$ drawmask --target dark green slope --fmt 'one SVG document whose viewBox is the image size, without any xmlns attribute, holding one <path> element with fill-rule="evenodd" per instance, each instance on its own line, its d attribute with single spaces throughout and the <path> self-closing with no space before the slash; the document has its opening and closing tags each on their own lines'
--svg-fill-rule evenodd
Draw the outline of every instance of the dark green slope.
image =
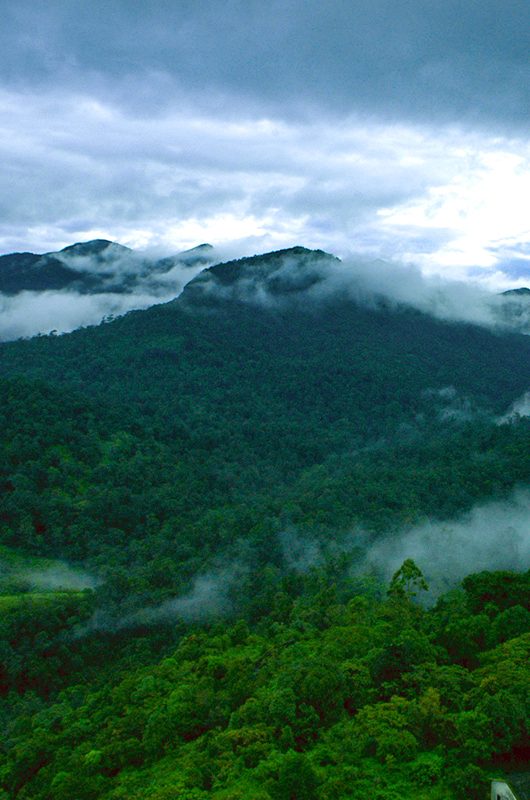
<svg viewBox="0 0 530 800">
<path fill-rule="evenodd" d="M 411 309 L 365 308 L 335 296 L 316 303 L 306 291 L 317 286 L 337 261 L 324 253 L 297 249 L 217 266 L 201 274 L 179 300 L 62 337 L 42 337 L 0 346 L 0 373 L 4 380 L 4 481 L 9 490 L 3 501 L 2 536 L 42 554 L 89 560 L 92 565 L 113 564 L 143 575 L 135 591 L 171 592 L 216 554 L 242 541 L 254 543 L 260 564 L 264 552 L 276 564 L 282 557 L 270 542 L 270 532 L 291 519 L 308 530 L 350 531 L 358 522 L 380 532 L 427 515 L 447 517 L 466 509 L 483 496 L 500 496 L 530 477 L 527 453 L 529 431 L 526 423 L 497 426 L 492 415 L 503 413 L 530 385 L 530 338 L 517 335 L 501 335 L 477 327 L 440 322 Z M 266 286 L 278 302 L 261 305 L 240 295 L 254 285 Z M 56 454 L 57 440 L 69 445 L 67 458 Z M 219 282 L 230 289 L 230 296 L 217 292 Z M 168 557 L 168 571 L 155 566 Z M 10 382 L 21 377 L 32 385 Z"/>
<path fill-rule="evenodd" d="M 67 289 L 84 292 L 102 291 L 109 282 L 107 276 L 98 275 L 93 269 L 110 262 L 122 260 L 133 253 L 130 249 L 107 240 L 93 240 L 88 242 L 78 243 L 69 246 L 56 253 L 37 254 L 29 253 L 13 253 L 0 256 L 0 292 L 9 295 L 15 295 L 23 291 L 59 291 Z M 92 271 L 76 268 L 76 259 L 92 260 Z"/>
<path fill-rule="evenodd" d="M 31 253 L 14 253 L 0 256 L 0 292 L 11 295 L 24 291 L 41 291 L 60 290 L 80 280 L 82 276 L 77 272 L 71 269 L 50 254 L 42 256 Z"/>
<path fill-rule="evenodd" d="M 530 481 L 530 423 L 526 418 L 499 425 L 496 418 L 530 387 L 530 338 L 437 321 L 408 308 L 362 307 L 321 288 L 338 263 L 326 254 L 296 249 L 206 269 L 176 301 L 71 334 L 0 345 L 0 543 L 23 562 L 28 554 L 66 559 L 100 580 L 94 591 L 33 591 L 13 566 L 0 591 L 0 796 L 20 800 L 207 800 L 337 800 L 364 795 L 379 800 L 453 800 L 485 797 L 488 777 L 522 767 L 528 727 L 528 576 L 504 572 L 473 575 L 429 611 L 412 601 L 424 583 L 414 564 L 406 561 L 387 588 L 354 571 L 368 537 L 389 537 L 399 528 L 427 518 L 452 518 L 485 498 L 500 498 Z M 302 558 L 290 552 L 283 533 L 302 544 Z"/>
<path fill-rule="evenodd" d="M 331 421 L 346 415 L 353 431 L 360 413 L 376 432 L 380 421 L 379 406 L 400 405 L 405 415 L 422 407 L 422 391 L 453 386 L 459 394 L 471 397 L 487 408 L 501 413 L 530 383 L 530 338 L 514 334 L 498 334 L 476 326 L 440 322 L 411 309 L 368 309 L 336 298 L 321 305 L 306 298 L 302 290 L 294 293 L 297 297 L 276 309 L 207 294 L 207 303 L 190 295 L 206 273 L 221 275 L 226 283 L 235 266 L 245 275 L 246 259 L 206 270 L 177 301 L 130 314 L 112 323 L 59 337 L 38 337 L 30 341 L 5 344 L 0 348 L 0 368 L 2 376 L 22 375 L 80 389 L 103 401 L 154 402 L 154 409 L 176 410 L 190 402 L 222 416 L 232 416 L 232 404 L 241 396 L 251 419 L 255 414 L 254 406 L 265 400 L 270 407 L 269 418 L 277 411 L 315 415 Z M 266 266 L 268 255 L 254 260 Z"/>
<path fill-rule="evenodd" d="M 213 459 L 221 447 L 223 460 L 253 459 L 289 471 L 382 436 L 392 435 L 397 425 L 433 408 L 433 392 L 453 386 L 461 403 L 467 397 L 477 406 L 500 415 L 530 385 L 530 338 L 517 335 L 499 335 L 480 328 L 437 321 L 411 309 L 369 309 L 337 299 L 321 305 L 304 298 L 303 290 L 295 293 L 297 300 L 273 309 L 208 294 L 206 303 L 191 297 L 194 282 L 181 298 L 169 304 L 130 314 L 110 324 L 74 332 L 70 336 L 46 337 L 3 345 L 0 349 L 0 374 L 4 377 L 23 376 L 74 390 L 103 404 L 123 404 L 126 416 L 145 419 L 159 437 L 172 439 L 182 434 L 203 438 Z M 215 268 L 216 274 L 231 275 L 234 263 Z M 245 262 L 235 266 L 245 274 Z M 266 266 L 268 256 L 257 261 Z"/>
<path fill-rule="evenodd" d="M 105 288 L 105 276 L 99 275 L 93 270 L 99 266 L 128 257 L 134 252 L 128 248 L 113 242 L 98 239 L 86 242 L 73 244 L 55 253 L 38 254 L 28 253 L 13 253 L 0 256 L 0 292 L 11 295 L 24 291 L 60 291 L 66 289 L 72 289 L 83 292 L 100 291 Z M 75 259 L 92 260 L 92 271 L 77 268 Z"/>
</svg>

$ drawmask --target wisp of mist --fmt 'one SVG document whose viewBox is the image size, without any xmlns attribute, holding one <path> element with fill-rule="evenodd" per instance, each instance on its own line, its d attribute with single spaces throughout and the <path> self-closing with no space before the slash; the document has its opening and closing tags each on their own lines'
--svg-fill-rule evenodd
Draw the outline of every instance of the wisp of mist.
<svg viewBox="0 0 530 800">
<path fill-rule="evenodd" d="M 481 503 L 477 505 L 468 513 L 454 520 L 444 521 L 431 520 L 376 542 L 369 548 L 360 571 L 374 570 L 388 581 L 406 558 L 412 558 L 423 572 L 430 586 L 432 597 L 456 585 L 467 575 L 474 572 L 502 570 L 523 571 L 530 568 L 530 490 L 521 488 L 515 491 L 508 499 Z"/>
</svg>

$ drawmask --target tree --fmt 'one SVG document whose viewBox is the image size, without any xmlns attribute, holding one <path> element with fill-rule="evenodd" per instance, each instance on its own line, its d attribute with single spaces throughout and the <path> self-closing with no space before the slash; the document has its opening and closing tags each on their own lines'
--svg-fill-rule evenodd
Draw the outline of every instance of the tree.
<svg viewBox="0 0 530 800">
<path fill-rule="evenodd" d="M 429 587 L 421 571 L 414 561 L 410 558 L 405 560 L 400 568 L 393 575 L 388 591 L 389 597 L 414 599 L 419 591 L 428 591 Z"/>
<path fill-rule="evenodd" d="M 298 753 L 290 750 L 283 757 L 280 766 L 277 781 L 269 787 L 269 791 L 275 800 L 316 800 L 318 782 L 313 769 L 304 754 Z"/>
</svg>

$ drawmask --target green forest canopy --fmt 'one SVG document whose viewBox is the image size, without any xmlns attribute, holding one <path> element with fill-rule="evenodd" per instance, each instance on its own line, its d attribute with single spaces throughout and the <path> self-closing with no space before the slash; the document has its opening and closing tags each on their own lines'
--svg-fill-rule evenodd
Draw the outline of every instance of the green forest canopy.
<svg viewBox="0 0 530 800">
<path fill-rule="evenodd" d="M 34 798 L 239 798 L 446 797 L 464 785 L 479 798 L 487 776 L 523 759 L 527 697 L 528 576 L 495 572 L 472 576 L 426 611 L 411 598 L 411 578 L 421 596 L 424 578 L 408 563 L 386 591 L 377 576 L 358 576 L 363 547 L 427 519 L 451 520 L 482 501 L 508 498 L 515 487 L 528 485 L 530 424 L 522 417 L 500 425 L 497 420 L 530 385 L 530 338 L 435 320 L 409 308 L 365 307 L 344 299 L 313 305 L 297 299 L 302 281 L 287 304 L 265 308 L 232 297 L 186 293 L 174 302 L 62 337 L 49 336 L 0 345 L 0 542 L 26 559 L 63 559 L 84 574 L 92 588 L 43 592 L 12 570 L 0 585 L 2 610 L 3 781 L 7 797 Z M 286 529 L 320 555 L 301 566 L 286 555 L 281 536 Z M 228 286 L 246 265 L 241 263 L 213 268 Z M 267 280 L 267 260 L 256 262 Z M 193 607 L 175 599 L 193 597 Z"/>
</svg>

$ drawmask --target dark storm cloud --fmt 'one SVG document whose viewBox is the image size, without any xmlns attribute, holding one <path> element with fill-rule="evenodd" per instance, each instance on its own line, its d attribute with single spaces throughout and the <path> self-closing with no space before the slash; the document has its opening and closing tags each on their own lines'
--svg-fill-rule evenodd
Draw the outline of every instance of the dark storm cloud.
<svg viewBox="0 0 530 800">
<path fill-rule="evenodd" d="M 131 0 L 97 1 L 67 0 L 38 4 L 31 0 L 4 1 L 0 40 L 1 73 L 10 86 L 66 85 L 108 96 L 149 113 L 167 106 L 180 94 L 200 99 L 211 109 L 238 99 L 262 110 L 321 108 L 341 114 L 356 111 L 397 118 L 490 119 L 527 124 L 530 101 L 530 4 L 525 0 L 352 0 L 272 0 L 209 0 L 160 0 L 146 4 Z"/>
</svg>

